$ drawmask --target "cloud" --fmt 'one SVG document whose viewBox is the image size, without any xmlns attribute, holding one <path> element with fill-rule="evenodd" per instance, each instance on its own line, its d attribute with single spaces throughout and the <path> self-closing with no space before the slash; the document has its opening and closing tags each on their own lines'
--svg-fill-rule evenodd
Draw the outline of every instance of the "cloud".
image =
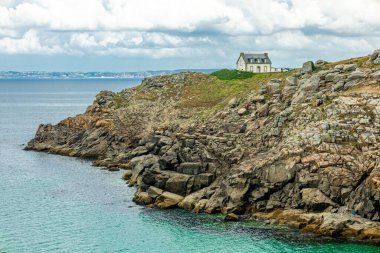
<svg viewBox="0 0 380 253">
<path fill-rule="evenodd" d="M 54 45 L 52 46 L 42 45 L 38 36 L 37 32 L 34 30 L 29 30 L 20 38 L 15 39 L 11 38 L 4 38 L 0 39 L 0 53 L 17 54 L 31 53 L 42 54 L 49 54 L 62 53 L 62 49 L 58 46 Z"/>
<path fill-rule="evenodd" d="M 0 0 L 0 54 L 97 55 L 139 56 L 156 59 L 175 57 L 194 60 L 196 56 L 203 62 L 210 62 L 206 57 L 213 55 L 217 63 L 226 64 L 240 51 L 264 51 L 276 53 L 279 62 L 285 62 L 285 58 L 292 54 L 299 60 L 328 52 L 337 58 L 353 53 L 361 54 L 366 53 L 379 45 L 380 29 L 380 0 L 374 0 L 200 0 L 78 0 Z"/>
</svg>

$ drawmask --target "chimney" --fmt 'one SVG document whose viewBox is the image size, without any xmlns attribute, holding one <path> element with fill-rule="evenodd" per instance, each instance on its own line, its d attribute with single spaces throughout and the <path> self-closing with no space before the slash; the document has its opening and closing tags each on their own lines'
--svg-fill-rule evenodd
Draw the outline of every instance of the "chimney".
<svg viewBox="0 0 380 253">
<path fill-rule="evenodd" d="M 268 53 L 264 53 L 265 56 L 268 57 Z"/>
<path fill-rule="evenodd" d="M 240 52 L 240 56 L 243 56 L 244 54 L 244 52 Z"/>
</svg>

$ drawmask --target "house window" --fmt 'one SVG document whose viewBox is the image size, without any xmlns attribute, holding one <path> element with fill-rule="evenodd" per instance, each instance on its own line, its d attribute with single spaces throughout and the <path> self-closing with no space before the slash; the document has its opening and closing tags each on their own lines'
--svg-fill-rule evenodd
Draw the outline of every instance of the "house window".
<svg viewBox="0 0 380 253">
<path fill-rule="evenodd" d="M 257 67 L 257 72 L 260 73 L 260 66 Z"/>
<path fill-rule="evenodd" d="M 267 72 L 267 66 L 264 66 L 264 72 Z"/>
</svg>

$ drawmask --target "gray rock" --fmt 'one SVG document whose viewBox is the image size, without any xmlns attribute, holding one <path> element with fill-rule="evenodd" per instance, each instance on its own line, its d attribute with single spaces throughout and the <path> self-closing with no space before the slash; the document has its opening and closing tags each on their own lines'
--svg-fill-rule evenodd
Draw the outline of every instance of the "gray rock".
<svg viewBox="0 0 380 253">
<path fill-rule="evenodd" d="M 228 103 L 228 106 L 232 108 L 236 107 L 239 103 L 238 104 L 238 99 L 236 97 L 232 98 Z"/>
<path fill-rule="evenodd" d="M 336 203 L 335 203 L 329 198 L 325 195 L 319 190 L 314 188 L 306 188 L 301 190 L 302 197 L 302 201 L 305 205 L 305 207 L 309 210 L 318 211 L 322 211 L 328 207 L 331 206 L 336 206 Z"/>
<path fill-rule="evenodd" d="M 333 82 L 336 83 L 343 81 L 344 82 L 347 77 L 347 75 L 345 74 L 339 74 L 335 76 L 334 77 Z"/>
<path fill-rule="evenodd" d="M 315 64 L 317 66 L 321 66 L 327 64 L 328 62 L 320 59 L 316 61 Z"/>
<path fill-rule="evenodd" d="M 352 71 L 356 70 L 357 66 L 357 64 L 344 64 L 343 67 L 343 71 L 349 72 Z"/>
<path fill-rule="evenodd" d="M 187 174 L 192 175 L 194 175 L 202 173 L 206 170 L 202 164 L 203 163 L 195 162 L 184 162 L 180 164 L 180 165 L 177 169 L 178 172 Z"/>
<path fill-rule="evenodd" d="M 250 97 L 250 101 L 254 103 L 259 102 L 263 102 L 265 101 L 265 97 L 262 95 L 258 95 L 256 96 L 255 96 L 251 98 Z"/>
<path fill-rule="evenodd" d="M 244 108 L 240 108 L 238 111 L 238 114 L 241 116 L 247 113 L 247 109 L 243 107 Z"/>
<path fill-rule="evenodd" d="M 286 84 L 289 86 L 297 86 L 298 84 L 298 78 L 294 76 L 289 76 L 291 77 L 287 77 L 286 80 Z"/>
<path fill-rule="evenodd" d="M 315 68 L 314 63 L 312 61 L 308 61 L 304 63 L 301 70 L 301 73 L 305 74 L 307 73 L 311 73 Z"/>
<path fill-rule="evenodd" d="M 364 78 L 365 78 L 365 76 L 363 72 L 359 71 L 355 71 L 353 72 L 348 76 L 347 81 L 348 82 L 355 80 L 360 80 Z"/>
<path fill-rule="evenodd" d="M 281 93 L 280 84 L 281 83 L 275 82 L 269 82 L 267 85 L 267 93 L 271 95 L 277 94 Z"/>
<path fill-rule="evenodd" d="M 339 74 L 336 72 L 332 72 L 334 73 L 328 73 L 325 77 L 325 81 L 328 82 L 333 82 L 334 80 L 334 78 Z"/>
<path fill-rule="evenodd" d="M 380 82 L 380 70 L 376 72 L 371 75 L 377 82 Z"/>
<path fill-rule="evenodd" d="M 345 82 L 344 81 L 340 81 L 338 82 L 332 86 L 332 91 L 339 91 L 343 89 L 344 87 Z"/>
<path fill-rule="evenodd" d="M 268 115 L 269 111 L 269 105 L 267 104 L 265 104 L 263 105 L 257 109 L 257 114 L 262 117 L 264 117 Z"/>
<path fill-rule="evenodd" d="M 380 59 L 380 49 L 376 50 L 375 49 L 371 56 L 370 59 L 371 62 L 374 62 Z"/>
</svg>

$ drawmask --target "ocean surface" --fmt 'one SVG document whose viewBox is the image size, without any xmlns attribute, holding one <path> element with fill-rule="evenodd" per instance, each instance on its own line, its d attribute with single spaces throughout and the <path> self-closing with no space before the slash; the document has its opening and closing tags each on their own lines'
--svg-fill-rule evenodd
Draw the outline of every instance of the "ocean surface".
<svg viewBox="0 0 380 253">
<path fill-rule="evenodd" d="M 0 80 L 0 253 L 79 252 L 141 252 L 145 253 L 154 252 L 176 253 L 187 252 L 249 252 L 253 253 L 302 252 L 343 252 L 347 253 L 370 252 L 380 252 L 378 247 L 322 238 L 316 236 L 299 233 L 295 230 L 280 226 L 269 226 L 259 222 L 224 223 L 221 215 L 194 214 L 181 210 L 163 210 L 147 209 L 132 203 L 133 188 L 128 188 L 121 178 L 122 172 L 110 172 L 91 166 L 89 161 L 81 159 L 23 150 L 24 144 L 31 139 L 40 123 L 56 123 L 63 118 L 83 112 L 100 90 L 106 89 L 116 91 L 139 84 L 139 79 L 92 79 L 90 80 Z"/>
</svg>

